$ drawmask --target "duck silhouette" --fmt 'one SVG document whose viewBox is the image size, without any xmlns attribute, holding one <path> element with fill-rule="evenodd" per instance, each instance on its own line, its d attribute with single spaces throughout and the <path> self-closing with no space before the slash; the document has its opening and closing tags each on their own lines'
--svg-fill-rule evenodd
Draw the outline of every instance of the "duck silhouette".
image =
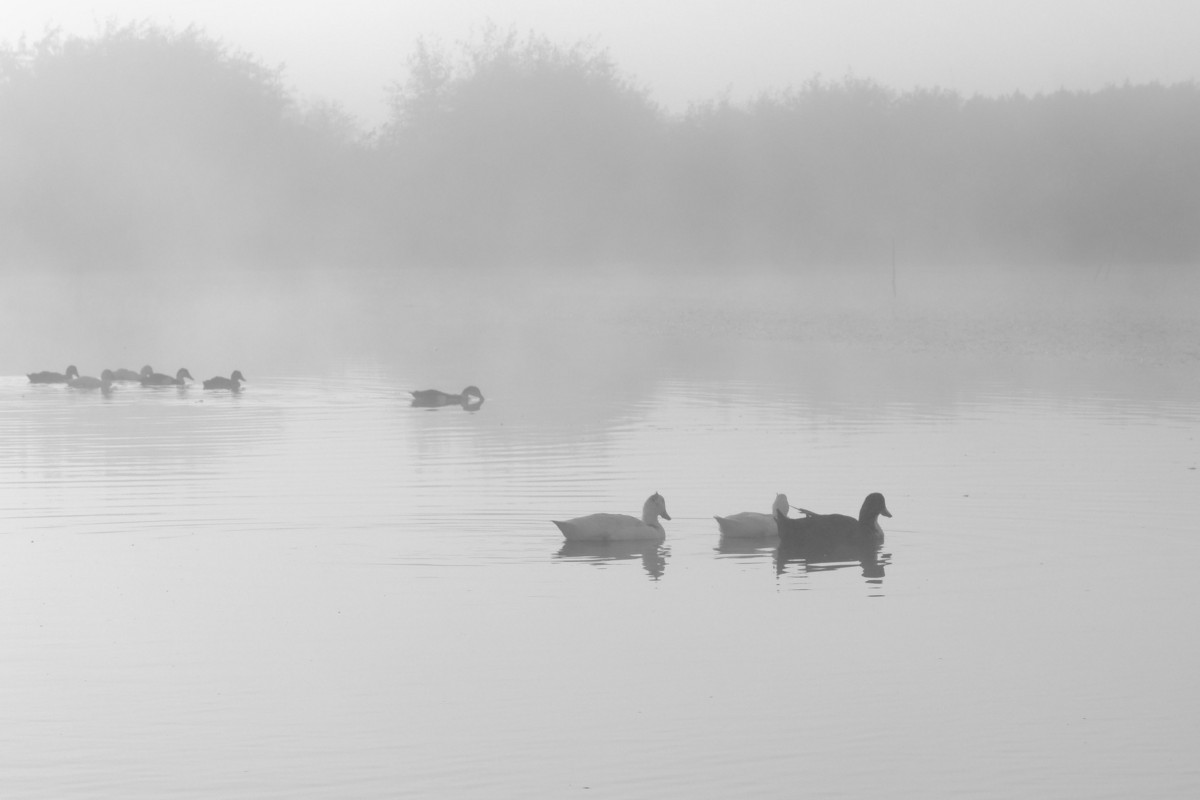
<svg viewBox="0 0 1200 800">
<path fill-rule="evenodd" d="M 460 405 L 466 408 L 476 408 L 483 403 L 484 398 L 477 386 L 467 386 L 460 394 L 452 394 L 433 389 L 411 391 L 412 399 L 411 405 L 415 407 L 440 407 L 452 405 Z"/>
<path fill-rule="evenodd" d="M 884 534 L 878 522 L 879 516 L 891 517 L 883 495 L 879 493 L 871 493 L 865 498 L 857 519 L 841 514 L 817 514 L 807 511 L 802 511 L 806 516 L 794 520 L 776 513 L 776 521 L 779 527 L 780 543 L 776 553 L 777 571 L 781 573 L 789 562 L 803 561 L 808 569 L 820 569 L 820 565 L 830 565 L 823 569 L 835 569 L 848 563 L 858 562 L 862 568 L 864 577 L 878 580 L 884 576 L 884 564 L 878 556 L 884 540 Z"/>
<path fill-rule="evenodd" d="M 65 373 L 58 373 L 50 371 L 44 371 L 26 374 L 30 383 L 66 383 L 73 378 L 79 376 L 78 370 L 74 365 L 70 365 L 66 369 Z"/>
<path fill-rule="evenodd" d="M 203 381 L 203 389 L 227 389 L 233 391 L 240 391 L 240 383 L 247 380 L 239 370 L 235 370 L 229 378 L 218 376 Z"/>
<path fill-rule="evenodd" d="M 664 498 L 656 492 L 645 501 L 641 518 L 623 514 L 597 513 L 562 521 L 552 520 L 568 541 L 620 541 L 644 539 L 660 539 L 665 537 L 665 530 L 657 518 L 671 519 L 666 509 Z"/>
<path fill-rule="evenodd" d="M 139 372 L 123 368 L 119 368 L 114 370 L 103 370 L 102 375 L 108 374 L 111 381 L 121 381 L 140 382 L 143 378 L 154 374 L 153 368 L 149 365 L 145 365 Z"/>
<path fill-rule="evenodd" d="M 180 386 L 185 385 L 185 380 L 195 380 L 186 368 L 180 368 L 177 372 L 175 377 L 159 373 L 151 373 L 140 378 L 140 381 L 143 386 L 166 386 L 175 385 Z"/>
<path fill-rule="evenodd" d="M 843 514 L 817 514 L 803 509 L 804 516 L 793 519 L 776 510 L 775 517 L 781 539 L 792 541 L 802 540 L 813 541 L 883 541 L 883 532 L 878 522 L 879 515 L 890 517 L 883 494 L 876 492 L 868 495 L 864 500 L 857 519 Z"/>
</svg>

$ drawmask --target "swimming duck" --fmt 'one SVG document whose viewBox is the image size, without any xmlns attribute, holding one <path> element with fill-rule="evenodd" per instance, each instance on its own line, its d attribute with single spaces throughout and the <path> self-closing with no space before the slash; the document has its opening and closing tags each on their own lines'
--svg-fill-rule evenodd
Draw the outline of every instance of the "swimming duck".
<svg viewBox="0 0 1200 800">
<path fill-rule="evenodd" d="M 150 372 L 152 373 L 140 377 L 140 381 L 143 386 L 154 386 L 185 385 L 185 379 L 190 380 L 195 380 L 186 368 L 182 368 L 177 371 L 175 378 L 164 374 Z"/>
<path fill-rule="evenodd" d="M 722 535 L 727 537 L 738 538 L 763 538 L 778 536 L 778 527 L 774 517 L 775 512 L 780 512 L 786 517 L 789 507 L 788 501 L 785 494 L 779 493 L 774 501 L 772 513 L 750 512 L 742 512 L 725 517 L 714 515 Z"/>
<path fill-rule="evenodd" d="M 109 377 L 102 377 L 109 374 L 109 370 L 105 370 L 100 379 L 90 376 L 78 376 L 72 379 L 67 382 L 68 386 L 74 389 L 85 390 L 91 390 L 100 389 L 106 393 L 110 391 L 112 386 L 112 381 Z"/>
<path fill-rule="evenodd" d="M 629 515 L 606 513 L 597 513 L 564 521 L 552 520 L 568 541 L 607 541 L 662 538 L 666 533 L 658 518 L 671 519 L 666 509 L 664 498 L 656 492 L 645 501 L 641 519 Z"/>
<path fill-rule="evenodd" d="M 451 405 L 460 405 L 466 406 L 481 404 L 484 398 L 477 386 L 467 386 L 460 394 L 451 394 L 434 389 L 412 391 L 412 405 L 422 407 L 437 407 Z"/>
<path fill-rule="evenodd" d="M 203 381 L 203 389 L 228 389 L 234 391 L 240 391 L 240 382 L 247 381 L 239 370 L 235 370 L 229 378 L 218 376 Z"/>
<path fill-rule="evenodd" d="M 132 381 L 139 382 L 144 378 L 151 376 L 154 372 L 152 366 L 146 365 L 138 372 L 123 368 L 119 368 L 115 370 L 106 370 L 102 372 L 102 376 L 107 373 L 112 381 Z"/>
<path fill-rule="evenodd" d="M 74 377 L 78 377 L 79 373 L 77 369 L 73 364 L 66 368 L 65 374 L 47 371 L 26 374 L 31 383 L 66 383 Z"/>
<path fill-rule="evenodd" d="M 827 541 L 848 540 L 881 542 L 884 534 L 878 522 L 879 515 L 891 517 L 882 494 L 876 492 L 868 495 L 862 505 L 857 519 L 841 514 L 816 514 L 804 511 L 808 516 L 792 519 L 776 510 L 775 517 L 781 540 L 822 540 Z"/>
</svg>

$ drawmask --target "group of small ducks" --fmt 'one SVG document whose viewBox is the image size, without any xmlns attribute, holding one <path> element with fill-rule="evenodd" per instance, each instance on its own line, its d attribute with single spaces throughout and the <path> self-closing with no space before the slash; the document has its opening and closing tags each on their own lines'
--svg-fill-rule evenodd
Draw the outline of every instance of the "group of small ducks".
<svg viewBox="0 0 1200 800">
<path fill-rule="evenodd" d="M 819 514 L 796 507 L 802 516 L 795 518 L 787 516 L 791 507 L 785 494 L 777 494 L 771 513 L 743 512 L 724 517 L 714 516 L 723 537 L 743 539 L 772 539 L 777 537 L 782 541 L 810 541 L 859 543 L 882 542 L 883 533 L 878 521 L 879 516 L 891 517 L 882 493 L 871 493 L 865 498 L 857 518 L 839 514 Z M 598 513 L 563 521 L 553 520 L 568 541 L 623 541 L 657 539 L 665 538 L 665 531 L 659 519 L 671 520 L 663 497 L 656 492 L 645 501 L 641 518 L 622 514 Z"/>
<path fill-rule="evenodd" d="M 883 494 L 876 492 L 866 496 L 857 518 L 839 514 L 820 514 L 790 505 L 785 494 L 777 494 L 770 513 L 746 511 L 726 516 L 714 516 L 723 537 L 734 539 L 749 539 L 860 544 L 883 541 L 883 532 L 878 522 L 880 516 L 890 517 Z M 626 514 L 596 513 L 563 521 L 553 520 L 568 542 L 607 542 L 663 539 L 666 532 L 659 519 L 671 520 L 663 496 L 656 492 L 644 502 L 641 519 Z M 156 372 L 147 364 L 138 373 L 127 369 L 104 370 L 100 378 L 80 376 L 76 366 L 70 365 L 63 374 L 47 371 L 27 374 L 30 383 L 65 383 L 72 388 L 109 390 L 115 381 L 137 382 L 144 386 L 182 386 L 194 379 L 186 368 L 181 368 L 174 377 Z M 470 385 L 457 395 L 433 389 L 412 391 L 412 406 L 437 407 L 457 405 L 470 409 L 478 408 L 485 398 L 477 387 Z M 236 369 L 229 378 L 219 376 L 203 381 L 203 388 L 239 391 L 241 382 L 247 379 Z M 803 516 L 792 518 L 787 515 L 793 507 Z"/>
<path fill-rule="evenodd" d="M 81 376 L 76 366 L 70 364 L 64 373 L 45 371 L 27 374 L 30 383 L 49 384 L 66 384 L 72 388 L 83 390 L 92 390 L 99 389 L 105 392 L 110 391 L 114 383 L 119 382 L 139 383 L 144 386 L 186 386 L 187 382 L 195 380 L 186 368 L 180 368 L 173 377 L 166 374 L 156 373 L 151 366 L 147 365 L 137 372 L 127 369 L 103 370 L 100 377 Z M 203 389 L 221 389 L 235 391 L 240 391 L 240 383 L 246 381 L 240 370 L 235 370 L 229 378 L 219 376 L 203 381 Z"/>
</svg>

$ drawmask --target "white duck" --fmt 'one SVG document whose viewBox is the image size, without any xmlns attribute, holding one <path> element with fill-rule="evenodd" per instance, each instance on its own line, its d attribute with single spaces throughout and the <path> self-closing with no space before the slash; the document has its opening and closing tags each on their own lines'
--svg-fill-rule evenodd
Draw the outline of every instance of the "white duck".
<svg viewBox="0 0 1200 800">
<path fill-rule="evenodd" d="M 629 515 L 608 513 L 597 513 L 564 521 L 553 520 L 554 524 L 562 531 L 567 541 L 613 541 L 662 538 L 666 533 L 658 518 L 671 519 L 666 509 L 664 498 L 656 492 L 645 501 L 641 519 Z"/>
<path fill-rule="evenodd" d="M 788 499 L 785 494 L 779 493 L 775 499 L 772 509 L 772 513 L 742 512 L 725 517 L 714 515 L 722 535 L 733 538 L 764 538 L 778 536 L 778 527 L 774 517 L 777 511 L 786 517 L 789 507 Z"/>
</svg>

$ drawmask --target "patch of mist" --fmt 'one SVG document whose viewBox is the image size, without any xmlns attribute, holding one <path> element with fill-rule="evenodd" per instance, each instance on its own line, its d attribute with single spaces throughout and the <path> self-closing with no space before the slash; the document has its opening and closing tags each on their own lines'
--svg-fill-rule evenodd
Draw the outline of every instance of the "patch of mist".
<svg viewBox="0 0 1200 800">
<path fill-rule="evenodd" d="M 1195 365 L 1200 331 L 1192 309 L 1198 282 L 1190 270 L 1105 268 L 1025 270 L 921 268 L 907 265 L 799 272 L 749 267 L 729 272 L 608 266 L 584 273 L 555 270 L 387 269 L 338 264 L 316 269 L 263 269 L 232 264 L 185 270 L 77 273 L 31 270 L 5 271 L 0 332 L 7 344 L 0 367 L 8 375 L 75 364 L 86 374 L 149 363 L 164 373 L 185 366 L 199 379 L 240 369 L 248 376 L 333 375 L 369 362 L 400 389 L 437 388 L 457 392 L 468 384 L 566 409 L 608 402 L 615 392 L 635 399 L 676 375 L 722 382 L 776 382 L 771 391 L 873 391 L 863 363 L 900 385 L 917 373 L 925 380 L 997 373 L 1045 374 L 1059 368 L 1064 359 L 1108 370 L 1137 362 Z"/>
</svg>

